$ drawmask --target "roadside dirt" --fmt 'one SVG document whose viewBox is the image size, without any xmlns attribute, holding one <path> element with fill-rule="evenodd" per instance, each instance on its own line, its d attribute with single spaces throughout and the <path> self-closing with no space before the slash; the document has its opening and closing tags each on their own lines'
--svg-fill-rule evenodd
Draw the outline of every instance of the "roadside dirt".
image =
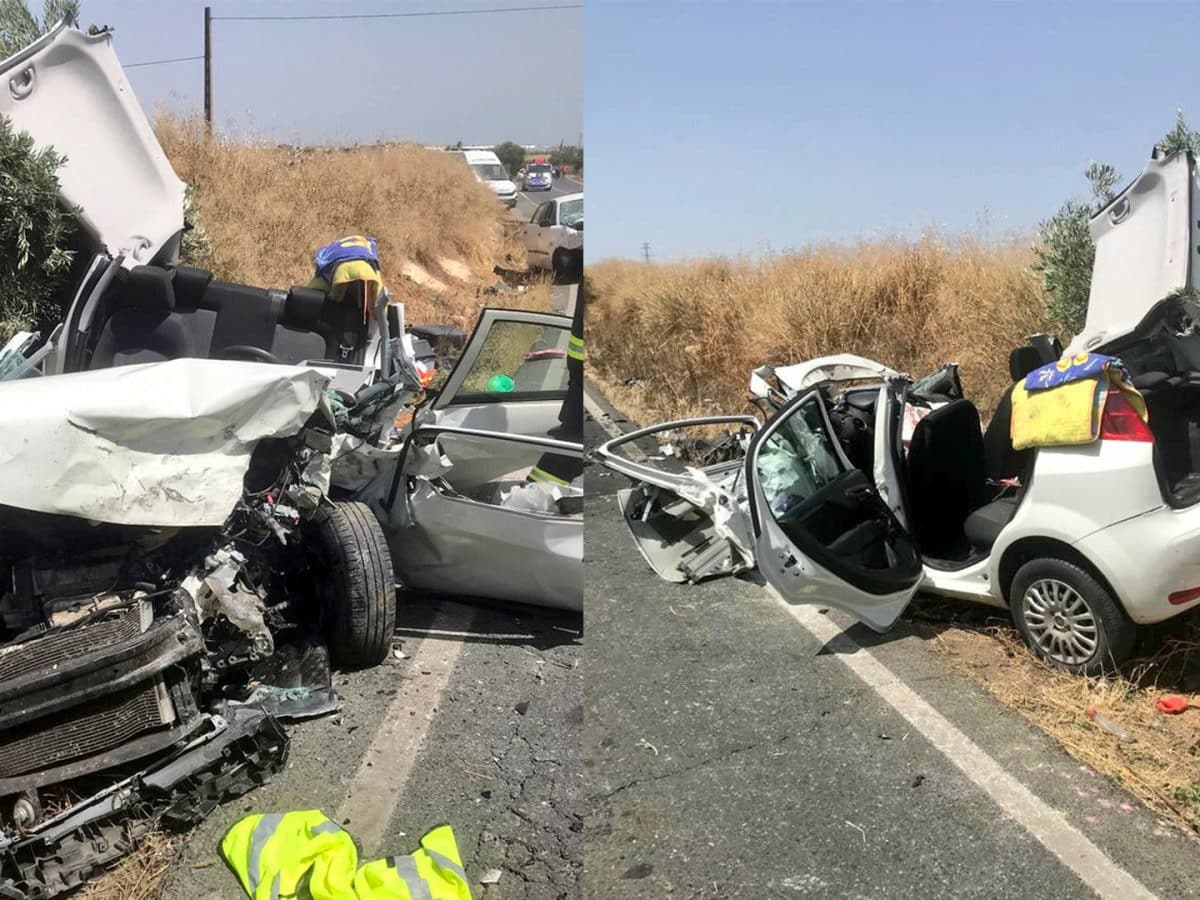
<svg viewBox="0 0 1200 900">
<path fill-rule="evenodd" d="M 1069 675 L 1038 661 L 1026 648 L 1005 612 L 932 598 L 919 598 L 908 613 L 914 624 L 951 666 L 981 684 L 987 691 L 1058 741 L 1072 756 L 1110 778 L 1143 801 L 1165 820 L 1200 840 L 1200 618 L 1192 616 L 1145 635 L 1139 656 L 1116 675 L 1096 679 Z M 1174 716 L 1155 710 L 1156 701 L 1169 694 L 1179 694 L 1196 706 Z M 1116 736 L 1097 723 L 1105 719 L 1129 739 Z M 1095 721 L 1087 715 L 1090 708 L 1098 714 Z"/>
</svg>

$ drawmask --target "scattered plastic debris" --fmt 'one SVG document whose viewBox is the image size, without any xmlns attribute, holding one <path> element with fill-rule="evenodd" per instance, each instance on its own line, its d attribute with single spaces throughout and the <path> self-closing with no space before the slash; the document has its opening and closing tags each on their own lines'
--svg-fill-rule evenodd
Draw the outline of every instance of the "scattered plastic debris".
<svg viewBox="0 0 1200 900">
<path fill-rule="evenodd" d="M 1124 742 L 1131 742 L 1135 739 L 1127 733 L 1124 729 L 1104 716 L 1094 707 L 1089 707 L 1086 711 L 1087 717 L 1091 720 L 1099 727 Z"/>
<path fill-rule="evenodd" d="M 495 884 L 499 882 L 502 876 L 502 871 L 498 869 L 490 869 L 483 874 L 479 880 L 480 883 L 486 885 Z"/>
<path fill-rule="evenodd" d="M 1162 713 L 1171 715 L 1180 714 L 1186 711 L 1190 705 L 1186 698 L 1180 695 L 1170 694 L 1162 697 L 1155 702 L 1155 709 Z"/>
</svg>

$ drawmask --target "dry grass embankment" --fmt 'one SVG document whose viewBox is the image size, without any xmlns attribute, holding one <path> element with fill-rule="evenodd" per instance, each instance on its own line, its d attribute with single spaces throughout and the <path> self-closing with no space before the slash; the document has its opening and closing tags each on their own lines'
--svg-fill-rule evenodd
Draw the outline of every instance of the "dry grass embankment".
<svg viewBox="0 0 1200 900">
<path fill-rule="evenodd" d="M 986 420 L 1009 383 L 1007 355 L 1031 333 L 1050 329 L 1039 284 L 1028 270 L 1033 257 L 1024 246 L 981 247 L 968 241 L 953 244 L 927 239 L 817 248 L 758 261 L 719 260 L 658 264 L 612 261 L 589 265 L 588 376 L 600 384 L 617 405 L 642 424 L 678 416 L 744 411 L 749 369 L 763 363 L 783 364 L 837 352 L 855 352 L 920 377 L 948 360 L 960 363 L 963 386 Z M 1178 622 L 1147 640 L 1142 656 L 1117 677 L 1096 680 L 1069 676 L 1040 663 L 1027 652 L 1002 612 L 928 599 L 913 614 L 921 630 L 955 667 L 1058 740 L 1067 751 L 1129 789 L 1165 819 L 1194 833 L 1200 829 L 1200 708 L 1172 717 L 1154 711 L 1154 701 L 1166 691 L 1200 700 L 1200 627 L 1194 621 Z M 1085 713 L 1093 705 L 1134 739 L 1122 742 L 1095 725 Z"/>
<path fill-rule="evenodd" d="M 493 266 L 522 270 L 526 262 L 519 227 L 462 165 L 445 155 L 406 143 L 341 149 L 304 149 L 259 142 L 241 142 L 207 135 L 201 120 L 160 113 L 154 128 L 174 168 L 184 181 L 196 185 L 195 214 L 212 247 L 207 259 L 197 261 L 223 279 L 264 287 L 287 288 L 310 279 L 315 249 L 346 234 L 367 234 L 377 238 L 385 283 L 405 303 L 410 321 L 451 321 L 468 328 L 483 305 L 549 307 L 549 279 L 536 278 L 523 294 L 487 295 L 482 290 L 496 282 Z"/>
<path fill-rule="evenodd" d="M 608 261 L 588 266 L 589 376 L 602 382 L 616 402 L 639 419 L 742 409 L 751 368 L 763 363 L 786 364 L 836 352 L 854 352 L 919 376 L 947 361 L 960 362 L 963 384 L 986 418 L 1008 383 L 1007 354 L 1031 333 L 1048 328 L 1040 285 L 1028 271 L 1031 256 L 1024 246 L 982 247 L 966 242 L 954 248 L 930 238 L 917 243 L 893 242 L 821 247 L 758 261 L 720 260 L 664 264 Z"/>
</svg>

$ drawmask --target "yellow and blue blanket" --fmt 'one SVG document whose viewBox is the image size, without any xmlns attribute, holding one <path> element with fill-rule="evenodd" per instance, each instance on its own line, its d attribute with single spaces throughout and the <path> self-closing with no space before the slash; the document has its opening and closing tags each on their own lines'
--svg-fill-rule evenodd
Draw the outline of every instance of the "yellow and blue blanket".
<svg viewBox="0 0 1200 900">
<path fill-rule="evenodd" d="M 1148 420 L 1144 399 L 1133 385 L 1122 362 L 1117 358 L 1100 354 L 1081 352 L 1035 369 L 1013 387 L 1010 432 L 1014 449 L 1043 446 L 1087 444 L 1098 439 L 1102 414 L 1110 391 L 1122 392 L 1144 421 Z"/>
</svg>

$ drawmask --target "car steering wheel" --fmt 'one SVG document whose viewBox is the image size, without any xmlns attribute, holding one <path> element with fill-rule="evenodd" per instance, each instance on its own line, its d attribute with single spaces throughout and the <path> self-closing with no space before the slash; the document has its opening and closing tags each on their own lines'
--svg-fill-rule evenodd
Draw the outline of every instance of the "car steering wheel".
<svg viewBox="0 0 1200 900">
<path fill-rule="evenodd" d="M 239 359 L 276 364 L 284 364 L 282 360 L 270 352 L 258 347 L 250 345 L 230 345 L 220 351 L 219 358 L 234 360 Z"/>
</svg>

